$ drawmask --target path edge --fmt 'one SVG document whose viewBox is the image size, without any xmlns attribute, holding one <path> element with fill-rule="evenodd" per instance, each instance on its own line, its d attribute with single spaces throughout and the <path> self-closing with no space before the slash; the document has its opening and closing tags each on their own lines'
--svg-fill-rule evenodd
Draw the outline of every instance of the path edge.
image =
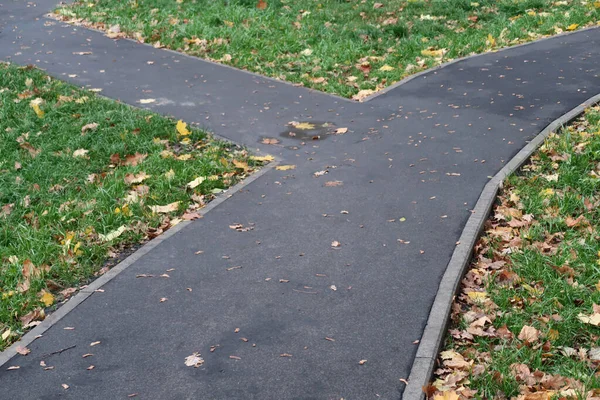
<svg viewBox="0 0 600 400">
<path fill-rule="evenodd" d="M 438 355 L 446 336 L 446 329 L 449 323 L 451 307 L 463 276 L 470 263 L 472 251 L 495 202 L 497 194 L 505 179 L 522 166 L 546 139 L 549 135 L 567 124 L 579 116 L 589 107 L 600 102 L 600 94 L 597 94 L 552 122 L 514 156 L 485 186 L 461 234 L 458 244 L 454 250 L 438 288 L 434 301 L 409 374 L 408 383 L 402 395 L 402 400 L 425 400 L 424 386 L 428 385 L 432 377 Z"/>
<path fill-rule="evenodd" d="M 0 353 L 0 369 L 16 356 L 18 347 L 26 347 L 38 338 L 103 286 L 115 278 L 142 257 L 169 238 L 182 231 L 195 221 L 182 221 L 162 234 L 150 240 L 107 272 L 96 279 L 52 312 L 37 326 L 25 334 L 16 342 Z M 234 185 L 198 211 L 203 216 L 233 196 L 238 192 L 274 168 L 280 163 L 279 158 L 274 160 L 250 176 Z"/>
</svg>

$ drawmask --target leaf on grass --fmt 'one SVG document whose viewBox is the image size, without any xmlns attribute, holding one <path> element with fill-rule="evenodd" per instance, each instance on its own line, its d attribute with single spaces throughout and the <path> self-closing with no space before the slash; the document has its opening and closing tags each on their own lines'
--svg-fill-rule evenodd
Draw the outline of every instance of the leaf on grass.
<svg viewBox="0 0 600 400">
<path fill-rule="evenodd" d="M 73 155 L 74 158 L 87 158 L 87 153 L 90 151 L 82 148 L 81 149 L 75 150 L 72 155 Z"/>
<path fill-rule="evenodd" d="M 54 297 L 51 293 L 47 292 L 44 290 L 41 291 L 40 301 L 47 307 L 51 306 L 54 302 Z"/>
<path fill-rule="evenodd" d="M 129 185 L 133 184 L 134 183 L 140 183 L 152 176 L 151 175 L 147 175 L 145 172 L 141 172 L 137 174 L 132 174 L 130 173 L 126 174 L 124 178 L 124 182 Z"/>
<path fill-rule="evenodd" d="M 267 4 L 266 1 L 262 0 L 259 0 L 256 6 L 257 9 L 263 10 L 267 8 Z"/>
<path fill-rule="evenodd" d="M 288 170 L 292 170 L 296 168 L 296 166 L 294 165 L 281 165 L 276 167 L 276 170 L 284 171 Z"/>
<path fill-rule="evenodd" d="M 204 182 L 207 179 L 204 177 L 197 177 L 197 178 L 189 182 L 187 185 L 188 188 L 193 189 L 195 188 Z"/>
<path fill-rule="evenodd" d="M 568 31 L 573 31 L 577 29 L 579 25 L 580 24 L 573 24 L 569 25 L 566 29 Z"/>
<path fill-rule="evenodd" d="M 44 102 L 44 100 L 40 98 L 36 98 L 30 102 L 30 106 L 34 111 L 38 117 L 39 118 L 43 118 L 45 114 L 45 113 L 40 107 Z"/>
<path fill-rule="evenodd" d="M 98 123 L 90 123 L 85 125 L 81 128 L 81 132 L 83 136 L 87 131 L 93 131 L 97 129 L 98 125 Z"/>
<path fill-rule="evenodd" d="M 592 325 L 596 326 L 600 326 L 600 313 L 595 313 L 590 315 L 586 315 L 582 313 L 580 313 L 579 315 L 578 313 L 578 318 L 581 322 Z"/>
<path fill-rule="evenodd" d="M 197 368 L 204 364 L 204 360 L 198 352 L 196 352 L 191 355 L 186 357 L 185 360 L 185 366 Z"/>
<path fill-rule="evenodd" d="M 242 169 L 246 172 L 250 171 L 251 169 L 251 168 L 247 163 L 243 161 L 239 161 L 234 159 L 233 162 L 234 166 L 237 168 Z"/>
<path fill-rule="evenodd" d="M 5 341 L 10 337 L 12 332 L 11 329 L 8 329 L 2 333 L 1 337 L 3 341 Z"/>
<path fill-rule="evenodd" d="M 539 340 L 540 332 L 535 328 L 531 326 L 525 325 L 521 330 L 518 336 L 518 339 L 523 341 L 527 343 L 534 343 L 538 341 Z"/>
<path fill-rule="evenodd" d="M 126 227 L 127 226 L 123 225 L 116 229 L 116 230 L 112 231 L 105 235 L 101 234 L 98 235 L 99 239 L 104 242 L 108 242 L 113 240 L 120 236 L 126 229 Z"/>
<path fill-rule="evenodd" d="M 127 155 L 123 164 L 129 166 L 136 166 L 144 160 L 147 156 L 147 154 L 142 154 L 137 152 L 133 155 Z"/>
<path fill-rule="evenodd" d="M 445 54 L 446 50 L 447 49 L 439 49 L 435 50 L 431 48 L 427 49 L 425 49 L 421 51 L 421 53 L 423 56 L 427 56 L 431 57 L 440 58 Z"/>
<path fill-rule="evenodd" d="M 180 201 L 178 201 L 162 206 L 158 205 L 152 206 L 150 206 L 151 210 L 155 213 L 167 213 L 177 211 L 179 207 Z"/>
<path fill-rule="evenodd" d="M 394 70 L 395 68 L 389 65 L 386 64 L 384 65 L 383 66 L 379 68 L 379 70 L 385 72 Z"/>
<path fill-rule="evenodd" d="M 176 125 L 176 128 L 179 134 L 183 136 L 186 136 L 191 134 L 191 133 L 187 128 L 187 123 L 186 123 L 181 120 L 179 120 Z"/>
<path fill-rule="evenodd" d="M 436 394 L 433 398 L 433 400 L 459 400 L 459 396 L 458 395 L 455 391 L 451 390 L 452 391 L 444 391 L 440 393 L 442 394 Z"/>
</svg>

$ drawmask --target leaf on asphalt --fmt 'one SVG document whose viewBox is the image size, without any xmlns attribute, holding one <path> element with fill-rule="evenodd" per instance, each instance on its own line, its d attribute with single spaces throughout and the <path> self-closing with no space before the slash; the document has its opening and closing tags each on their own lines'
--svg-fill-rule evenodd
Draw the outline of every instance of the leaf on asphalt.
<svg viewBox="0 0 600 400">
<path fill-rule="evenodd" d="M 151 175 L 147 175 L 145 172 L 141 172 L 137 174 L 132 174 L 130 173 L 126 174 L 124 178 L 124 182 L 129 185 L 136 183 L 140 183 L 147 179 L 151 177 Z"/>
<path fill-rule="evenodd" d="M 63 383 L 62 385 L 61 383 L 62 388 L 65 390 L 69 389 L 70 386 L 68 385 Z"/>
<path fill-rule="evenodd" d="M 279 143 L 280 141 L 278 139 L 272 138 L 263 138 L 261 141 L 261 143 L 270 145 L 274 145 Z"/>
<path fill-rule="evenodd" d="M 343 127 L 341 128 L 337 128 L 334 132 L 334 133 L 340 135 L 338 134 L 343 134 L 347 133 L 348 129 L 347 127 Z"/>
<path fill-rule="evenodd" d="M 367 360 L 365 359 L 363 359 L 359 361 L 359 365 L 363 365 L 366 364 Z"/>
<path fill-rule="evenodd" d="M 234 225 L 229 225 L 229 228 L 235 230 L 239 232 L 246 232 L 254 229 L 254 227 L 252 226 L 248 226 L 246 227 L 242 224 L 232 224 Z"/>
<path fill-rule="evenodd" d="M 331 243 L 331 247 L 336 248 L 341 247 L 341 243 L 338 241 L 334 241 Z"/>
<path fill-rule="evenodd" d="M 195 352 L 191 355 L 186 357 L 185 360 L 185 365 L 189 367 L 192 367 L 197 368 L 204 364 L 204 359 L 202 358 L 200 353 L 196 352 Z"/>
<path fill-rule="evenodd" d="M 325 182 L 324 186 L 329 187 L 343 186 L 343 182 L 341 181 L 337 181 L 337 180 L 335 181 L 329 181 Z"/>
<path fill-rule="evenodd" d="M 540 332 L 535 328 L 531 326 L 525 325 L 521 330 L 518 336 L 518 339 L 527 343 L 531 344 L 536 342 L 539 340 Z"/>
<path fill-rule="evenodd" d="M 104 234 L 100 234 L 98 235 L 99 239 L 103 242 L 109 242 L 113 240 L 122 235 L 126 230 L 127 229 L 125 225 L 121 226 L 115 230 L 110 232 L 105 235 Z"/>
<path fill-rule="evenodd" d="M 365 90 L 360 90 L 359 92 L 352 96 L 352 99 L 356 100 L 360 102 L 364 101 L 365 99 L 375 93 L 375 91 L 370 89 L 363 89 Z"/>
<path fill-rule="evenodd" d="M 292 121 L 288 123 L 293 126 L 295 128 L 301 130 L 310 130 L 315 129 L 316 125 L 308 122 L 302 122 Z"/>
<path fill-rule="evenodd" d="M 278 165 L 280 166 L 276 166 L 276 170 L 284 171 L 288 170 L 292 170 L 296 168 L 296 165 Z"/>
<path fill-rule="evenodd" d="M 22 346 L 17 346 L 16 351 L 19 354 L 24 356 L 28 355 L 31 351 L 29 348 Z"/>
<path fill-rule="evenodd" d="M 155 103 L 156 101 L 156 99 L 150 98 L 146 99 L 140 99 L 139 102 L 141 104 L 148 104 Z"/>
<path fill-rule="evenodd" d="M 199 219 L 203 217 L 202 215 L 196 212 L 187 212 L 183 214 L 181 218 L 183 220 L 194 220 Z"/>
<path fill-rule="evenodd" d="M 206 180 L 206 177 L 198 177 L 188 183 L 187 186 L 188 188 L 193 189 L 200 185 L 201 184 Z"/>
<path fill-rule="evenodd" d="M 93 341 L 95 342 L 91 342 L 90 345 L 92 347 L 97 345 L 101 343 L 101 341 Z"/>
<path fill-rule="evenodd" d="M 256 161 L 265 162 L 269 162 L 274 160 L 274 157 L 270 155 L 265 155 L 267 156 L 251 156 L 250 159 Z"/>
<path fill-rule="evenodd" d="M 20 366 L 9 366 L 7 369 L 7 371 L 16 370 L 20 369 Z"/>
<path fill-rule="evenodd" d="M 73 155 L 74 158 L 90 158 L 88 157 L 87 157 L 87 153 L 90 151 L 82 148 L 81 149 L 75 150 L 72 155 Z"/>
<path fill-rule="evenodd" d="M 187 128 L 187 123 L 186 123 L 181 120 L 179 120 L 176 125 L 177 132 L 182 136 L 186 136 L 191 134 L 191 133 Z"/>
<path fill-rule="evenodd" d="M 179 207 L 180 201 L 179 201 L 174 202 L 163 206 L 158 205 L 150 206 L 150 209 L 155 213 L 167 213 L 177 211 Z"/>
</svg>

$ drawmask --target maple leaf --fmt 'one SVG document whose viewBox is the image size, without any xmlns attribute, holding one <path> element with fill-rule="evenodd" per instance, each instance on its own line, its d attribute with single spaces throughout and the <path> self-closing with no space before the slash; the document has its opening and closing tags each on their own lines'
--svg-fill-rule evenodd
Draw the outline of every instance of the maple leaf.
<svg viewBox="0 0 600 400">
<path fill-rule="evenodd" d="M 191 133 L 187 128 L 187 123 L 186 123 L 181 120 L 179 120 L 176 125 L 176 128 L 179 134 L 183 136 L 186 136 L 191 134 Z"/>
<path fill-rule="evenodd" d="M 530 344 L 538 341 L 539 340 L 540 332 L 535 328 L 531 326 L 525 325 L 521 330 L 518 336 L 518 339 Z"/>
</svg>

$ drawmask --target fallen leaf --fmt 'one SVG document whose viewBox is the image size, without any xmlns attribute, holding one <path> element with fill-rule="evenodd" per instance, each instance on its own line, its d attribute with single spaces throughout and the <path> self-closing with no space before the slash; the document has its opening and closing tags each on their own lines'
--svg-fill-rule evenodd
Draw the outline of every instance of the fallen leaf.
<svg viewBox="0 0 600 400">
<path fill-rule="evenodd" d="M 21 346 L 17 346 L 16 351 L 19 354 L 25 356 L 31 352 L 31 351 L 29 348 Z"/>
<path fill-rule="evenodd" d="M 324 186 L 328 187 L 332 187 L 344 185 L 342 181 L 327 181 L 329 182 L 325 182 Z"/>
<path fill-rule="evenodd" d="M 91 123 L 84 125 L 81 129 L 81 133 L 84 134 L 88 131 L 92 131 L 97 129 L 98 125 L 98 123 Z"/>
<path fill-rule="evenodd" d="M 246 172 L 250 171 L 251 169 L 251 168 L 246 162 L 233 159 L 233 163 L 235 167 L 243 170 Z"/>
<path fill-rule="evenodd" d="M 195 188 L 204 182 L 207 179 L 204 177 L 197 177 L 197 178 L 189 182 L 187 185 L 188 188 L 193 189 Z M 176 207 L 175 210 L 177 209 Z M 174 211 L 173 209 L 172 211 Z"/>
<path fill-rule="evenodd" d="M 433 398 L 433 400 L 459 400 L 459 398 L 458 394 L 454 391 L 445 391 L 440 394 L 436 394 Z"/>
<path fill-rule="evenodd" d="M 92 347 L 97 345 L 101 343 L 101 341 L 97 341 L 90 343 L 90 347 L 91 345 Z"/>
<path fill-rule="evenodd" d="M 341 247 L 341 243 L 338 241 L 334 241 L 331 243 L 331 247 Z"/>
<path fill-rule="evenodd" d="M 438 58 L 443 57 L 446 51 L 446 49 L 439 49 L 435 50 L 430 48 L 431 49 L 425 49 L 421 51 L 422 56 L 426 56 Z"/>
<path fill-rule="evenodd" d="M 540 332 L 535 328 L 531 326 L 525 325 L 521 330 L 518 336 L 518 339 L 530 344 L 533 343 L 537 342 L 539 339 Z"/>
<path fill-rule="evenodd" d="M 34 111 L 39 118 L 43 118 L 45 114 L 45 113 L 40 107 L 44 102 L 44 100 L 40 98 L 36 98 L 30 102 L 30 106 Z"/>
<path fill-rule="evenodd" d="M 267 156 L 251 156 L 250 159 L 256 161 L 265 162 L 269 162 L 274 160 L 274 157 L 270 155 L 265 155 Z"/>
<path fill-rule="evenodd" d="M 186 123 L 181 120 L 179 120 L 176 125 L 176 128 L 179 134 L 183 136 L 186 136 L 191 134 L 191 133 L 187 128 L 187 123 Z"/>
<path fill-rule="evenodd" d="M 200 353 L 196 352 L 195 352 L 191 355 L 186 357 L 185 360 L 185 365 L 189 367 L 192 367 L 197 368 L 204 364 L 204 359 L 202 358 Z"/>
<path fill-rule="evenodd" d="M 267 8 L 267 3 L 263 0 L 259 0 L 256 6 L 257 9 L 263 10 Z"/>
<path fill-rule="evenodd" d="M 145 172 L 141 172 L 137 174 L 137 175 L 129 173 L 125 175 L 124 180 L 126 184 L 130 185 L 134 183 L 140 183 L 147 179 L 151 177 L 151 175 L 147 175 Z"/>
<path fill-rule="evenodd" d="M 141 104 L 150 104 L 155 102 L 156 100 L 157 99 L 149 98 L 147 99 L 140 99 L 139 102 Z"/>
<path fill-rule="evenodd" d="M 72 155 L 76 158 L 81 157 L 81 158 L 86 157 L 86 156 L 89 151 L 90 150 L 82 149 L 77 149 L 79 150 L 75 150 Z"/>
<path fill-rule="evenodd" d="M 579 25 L 580 24 L 573 24 L 569 25 L 566 29 L 568 31 L 573 31 L 577 29 Z"/>
<path fill-rule="evenodd" d="M 296 166 L 294 165 L 281 165 L 276 167 L 276 170 L 286 171 L 287 170 L 292 170 L 296 168 Z"/>
<path fill-rule="evenodd" d="M 352 99 L 356 100 L 360 102 L 364 101 L 365 99 L 374 93 L 375 93 L 375 91 L 370 89 L 363 89 L 365 90 L 361 90 L 356 94 L 352 96 Z"/>
<path fill-rule="evenodd" d="M 374 9 L 378 9 L 383 7 L 385 6 L 381 3 L 374 3 L 373 7 Z"/>
<path fill-rule="evenodd" d="M 368 360 L 364 359 L 359 361 L 359 365 L 364 365 L 367 361 Z"/>
<path fill-rule="evenodd" d="M 581 322 L 592 325 L 596 326 L 600 326 L 600 313 L 595 313 L 589 316 L 581 313 L 579 315 L 578 313 L 578 318 Z"/>
<path fill-rule="evenodd" d="M 92 370 L 96 367 L 93 365 L 88 366 L 86 369 L 88 370 Z"/>
<path fill-rule="evenodd" d="M 142 154 L 137 152 L 133 155 L 130 155 L 126 156 L 125 161 L 122 163 L 125 165 L 132 166 L 136 166 L 144 160 L 147 156 L 147 154 Z"/>
<path fill-rule="evenodd" d="M 338 128 L 333 132 L 336 134 L 343 134 L 347 133 L 348 129 L 349 128 L 344 127 L 342 128 Z"/>
<path fill-rule="evenodd" d="M 123 225 L 121 226 L 115 230 L 110 232 L 105 235 L 103 234 L 99 234 L 98 236 L 100 240 L 104 242 L 108 242 L 113 240 L 120 236 L 126 229 L 126 227 L 127 226 Z"/>
<path fill-rule="evenodd" d="M 20 369 L 20 366 L 9 366 L 7 369 L 7 371 L 15 370 Z"/>
<path fill-rule="evenodd" d="M 65 390 L 69 389 L 70 386 L 68 385 L 63 383 L 62 385 L 61 383 L 62 388 Z"/>
<path fill-rule="evenodd" d="M 184 220 L 194 220 L 199 219 L 203 217 L 202 215 L 196 212 L 187 212 L 183 214 L 181 218 Z"/>
<path fill-rule="evenodd" d="M 54 303 L 54 297 L 51 293 L 47 292 L 44 290 L 41 291 L 42 295 L 40 297 L 40 301 L 42 301 L 46 307 L 48 307 Z"/>
<path fill-rule="evenodd" d="M 163 297 L 161 298 L 160 298 L 159 302 L 162 303 L 168 301 L 168 299 L 169 298 Z"/>
<path fill-rule="evenodd" d="M 274 145 L 279 143 L 280 141 L 278 139 L 272 138 L 263 138 L 261 141 L 261 143 L 270 145 Z"/>
<path fill-rule="evenodd" d="M 180 201 L 178 201 L 162 206 L 157 205 L 153 206 L 150 206 L 150 209 L 155 213 L 167 213 L 177 211 L 180 203 Z"/>
<path fill-rule="evenodd" d="M 384 65 L 383 66 L 379 68 L 379 70 L 385 72 L 394 70 L 395 68 L 389 65 L 386 64 Z"/>
</svg>

